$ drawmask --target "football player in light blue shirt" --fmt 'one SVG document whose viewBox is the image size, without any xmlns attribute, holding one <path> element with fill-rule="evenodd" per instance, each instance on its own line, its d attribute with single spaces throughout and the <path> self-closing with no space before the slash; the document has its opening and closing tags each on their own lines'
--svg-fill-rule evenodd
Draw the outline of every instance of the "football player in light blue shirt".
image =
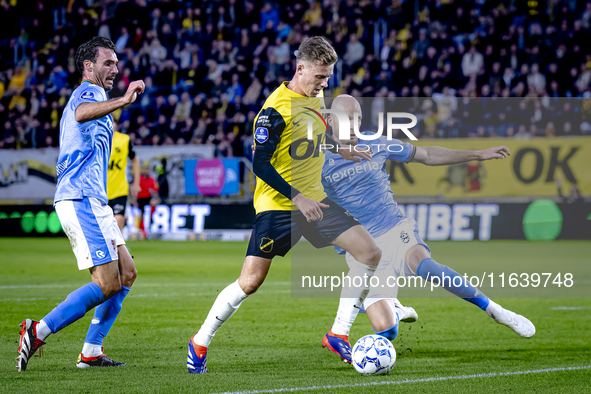
<svg viewBox="0 0 591 394">
<path fill-rule="evenodd" d="M 23 320 L 17 360 L 17 369 L 24 372 L 31 357 L 49 335 L 57 332 L 82 317 L 89 310 L 95 307 L 95 312 L 77 364 L 78 368 L 116 366 L 126 365 L 111 359 L 102 353 L 102 344 L 121 309 L 122 303 L 137 275 L 133 260 L 129 254 L 108 202 L 106 192 L 107 170 L 113 133 L 113 121 L 110 114 L 117 109 L 134 102 L 145 86 L 142 80 L 131 82 L 124 96 L 109 100 L 106 92 L 112 89 L 115 77 L 118 73 L 116 47 L 111 40 L 101 37 L 96 37 L 81 45 L 76 52 L 75 61 L 83 79 L 79 87 L 74 90 L 66 106 L 60 123 L 59 154 L 57 165 L 57 183 L 54 205 L 64 231 L 69 239 L 80 269 L 89 269 L 92 281 L 71 293 L 39 322 L 29 319 Z"/>
<path fill-rule="evenodd" d="M 416 221 L 405 216 L 396 203 L 388 175 L 385 171 L 387 160 L 394 160 L 406 163 L 415 162 L 431 166 L 456 164 L 476 160 L 504 159 L 510 153 L 507 147 L 502 146 L 480 151 L 458 151 L 437 147 L 417 147 L 394 139 L 389 141 L 386 136 L 375 139 L 358 139 L 354 132 L 354 121 L 361 123 L 361 107 L 356 99 L 348 95 L 340 95 L 332 102 L 332 110 L 339 110 L 348 117 L 350 130 L 346 139 L 339 139 L 340 149 L 371 149 L 373 153 L 371 161 L 358 163 L 343 160 L 340 155 L 326 151 L 322 175 L 322 180 L 325 191 L 329 197 L 348 211 L 363 224 L 382 250 L 382 257 L 375 275 L 384 284 L 387 277 L 410 276 L 419 276 L 425 280 L 439 282 L 447 291 L 476 305 L 497 322 L 507 326 L 523 337 L 529 338 L 535 334 L 535 327 L 527 318 L 505 309 L 488 298 L 451 268 L 438 263 L 430 256 L 430 250 L 418 233 Z M 402 306 L 395 297 L 398 289 L 379 286 L 371 288 L 364 304 L 366 312 L 375 332 L 393 340 L 398 333 L 398 321 L 416 321 L 417 315 L 413 308 Z M 358 312 L 357 308 L 352 308 L 349 315 L 338 313 L 331 331 L 347 337 L 349 330 Z M 339 121 L 332 115 L 327 119 L 333 130 L 335 140 L 339 137 Z M 350 268 L 359 263 L 347 252 L 347 262 Z"/>
</svg>

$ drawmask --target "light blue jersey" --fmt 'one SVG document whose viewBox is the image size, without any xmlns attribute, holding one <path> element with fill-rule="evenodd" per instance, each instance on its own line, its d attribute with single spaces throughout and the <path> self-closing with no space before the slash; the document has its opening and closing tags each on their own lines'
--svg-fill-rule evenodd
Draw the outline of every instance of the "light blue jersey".
<svg viewBox="0 0 591 394">
<path fill-rule="evenodd" d="M 360 139 L 357 145 L 358 149 L 367 145 L 371 146 L 373 152 L 372 161 L 363 160 L 359 163 L 344 159 L 338 154 L 326 151 L 325 160 L 322 172 L 322 183 L 327 196 L 351 213 L 368 231 L 375 238 L 387 232 L 405 217 L 398 207 L 393 195 L 388 174 L 385 170 L 388 159 L 408 163 L 414 156 L 416 149 L 413 145 L 396 140 L 388 140 L 385 136 L 373 141 Z"/>
<path fill-rule="evenodd" d="M 57 183 L 54 204 L 59 201 L 81 199 L 85 197 L 95 197 L 104 204 L 108 203 L 106 191 L 107 172 L 113 134 L 113 121 L 110 114 L 97 120 L 80 123 L 75 120 L 75 111 L 80 104 L 86 102 L 101 102 L 109 99 L 104 89 L 92 83 L 85 81 L 73 92 L 64 110 L 60 124 L 59 153 L 57 165 Z"/>
</svg>

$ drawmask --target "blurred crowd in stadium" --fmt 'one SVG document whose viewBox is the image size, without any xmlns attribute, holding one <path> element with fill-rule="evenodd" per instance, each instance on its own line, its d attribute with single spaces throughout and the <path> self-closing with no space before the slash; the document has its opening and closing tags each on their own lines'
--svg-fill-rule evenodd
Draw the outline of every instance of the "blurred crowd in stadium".
<svg viewBox="0 0 591 394">
<path fill-rule="evenodd" d="M 294 52 L 305 35 L 321 35 L 330 39 L 340 57 L 326 96 L 348 93 L 358 97 L 379 97 L 372 109 L 386 108 L 381 101 L 408 96 L 420 122 L 415 131 L 420 138 L 513 136 L 518 139 L 545 136 L 589 135 L 591 131 L 591 3 L 583 0 L 402 0 L 333 0 L 315 1 L 225 0 L 164 1 L 134 0 L 71 0 L 67 2 L 0 0 L 2 31 L 0 46 L 0 148 L 56 147 L 61 113 L 80 77 L 74 63 L 75 48 L 96 34 L 113 39 L 118 49 L 120 75 L 110 97 L 122 96 L 131 80 L 144 79 L 147 88 L 136 103 L 114 114 L 118 129 L 129 134 L 136 145 L 216 144 L 218 157 L 249 155 L 253 120 L 269 92 L 294 74 Z"/>
</svg>

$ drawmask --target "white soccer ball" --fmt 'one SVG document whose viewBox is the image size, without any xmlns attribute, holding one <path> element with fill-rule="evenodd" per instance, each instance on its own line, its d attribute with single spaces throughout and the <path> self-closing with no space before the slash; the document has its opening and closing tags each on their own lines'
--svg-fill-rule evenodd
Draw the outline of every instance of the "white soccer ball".
<svg viewBox="0 0 591 394">
<path fill-rule="evenodd" d="M 378 335 L 367 335 L 358 340 L 355 344 L 352 351 L 352 363 L 355 369 L 362 375 L 379 375 L 389 373 L 395 365 L 396 357 L 396 352 L 391 342 L 385 337 Z"/>
</svg>

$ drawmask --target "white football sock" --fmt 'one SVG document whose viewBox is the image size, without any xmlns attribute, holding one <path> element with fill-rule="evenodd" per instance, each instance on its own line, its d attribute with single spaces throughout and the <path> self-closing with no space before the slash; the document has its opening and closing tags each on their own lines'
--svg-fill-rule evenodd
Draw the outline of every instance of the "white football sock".
<svg viewBox="0 0 591 394">
<path fill-rule="evenodd" d="M 102 347 L 101 345 L 90 344 L 88 343 L 84 343 L 82 351 L 83 356 L 88 358 L 89 357 L 95 357 L 99 356 L 103 354 Z"/>
<path fill-rule="evenodd" d="M 369 285 L 369 278 L 373 276 L 377 267 L 358 263 L 351 269 L 347 275 L 351 280 L 350 287 L 346 278 L 341 292 L 341 296 L 336 317 L 332 327 L 332 333 L 339 335 L 349 335 L 350 328 L 355 320 L 364 301 L 369 291 L 369 287 L 364 287 L 365 284 Z M 362 286 L 354 286 L 354 284 L 359 284 L 359 279 L 353 280 L 357 277 L 364 278 L 364 275 L 367 275 L 367 281 L 363 280 Z"/>
<path fill-rule="evenodd" d="M 241 288 L 237 280 L 228 286 L 219 294 L 210 311 L 205 321 L 194 338 L 194 344 L 201 346 L 208 347 L 213 337 L 217 331 L 238 309 L 244 299 L 248 297 Z"/>
<path fill-rule="evenodd" d="M 51 331 L 47 325 L 44 321 L 45 320 L 40 320 L 36 327 L 36 332 L 37 338 L 43 341 L 44 340 L 51 334 Z"/>
</svg>

